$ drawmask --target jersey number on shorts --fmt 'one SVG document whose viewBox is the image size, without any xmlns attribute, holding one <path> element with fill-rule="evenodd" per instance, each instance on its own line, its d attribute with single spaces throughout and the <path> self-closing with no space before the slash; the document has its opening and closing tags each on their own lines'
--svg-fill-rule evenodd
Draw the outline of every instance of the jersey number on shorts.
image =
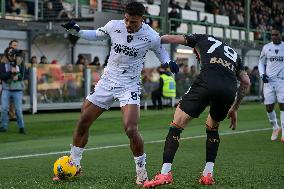
<svg viewBox="0 0 284 189">
<path fill-rule="evenodd" d="M 236 62 L 237 58 L 237 53 L 232 48 L 228 46 L 224 46 L 224 55 L 233 61 Z M 208 49 L 207 53 L 211 54 L 211 53 L 215 51 L 215 49 L 222 45 L 222 42 L 211 37 L 208 37 L 208 40 L 214 42 L 214 44 Z"/>
<path fill-rule="evenodd" d="M 131 92 L 131 97 L 133 100 L 137 100 L 138 96 L 136 92 Z"/>
</svg>

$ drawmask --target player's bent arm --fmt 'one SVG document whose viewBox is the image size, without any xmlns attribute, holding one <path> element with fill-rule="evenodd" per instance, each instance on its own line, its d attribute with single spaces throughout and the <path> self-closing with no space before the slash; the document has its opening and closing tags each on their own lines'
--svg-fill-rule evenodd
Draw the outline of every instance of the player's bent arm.
<svg viewBox="0 0 284 189">
<path fill-rule="evenodd" d="M 182 35 L 163 35 L 161 38 L 161 43 L 164 44 L 171 43 L 176 44 L 180 44 L 184 45 L 186 44 L 186 40 L 184 36 Z"/>
<path fill-rule="evenodd" d="M 262 50 L 259 61 L 258 67 L 259 71 L 259 75 L 262 76 L 264 74 L 265 74 L 266 59 L 266 57 L 264 53 L 264 50 Z"/>
<path fill-rule="evenodd" d="M 236 111 L 237 111 L 241 102 L 243 98 L 249 91 L 250 85 L 251 85 L 249 77 L 247 74 L 247 72 L 243 70 L 243 71 L 240 72 L 238 78 L 240 82 L 240 86 L 238 88 L 235 100 L 232 106 L 233 110 Z"/>
<path fill-rule="evenodd" d="M 153 40 L 152 46 L 151 49 L 155 54 L 156 56 L 162 64 L 169 63 L 171 60 L 169 55 L 165 48 L 161 45 L 161 40 L 159 36 L 156 36 Z"/>
</svg>

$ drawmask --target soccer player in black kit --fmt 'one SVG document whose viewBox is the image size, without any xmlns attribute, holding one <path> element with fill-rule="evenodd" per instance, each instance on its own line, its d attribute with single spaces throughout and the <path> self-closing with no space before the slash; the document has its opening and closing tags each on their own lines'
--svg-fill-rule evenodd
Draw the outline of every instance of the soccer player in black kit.
<svg viewBox="0 0 284 189">
<path fill-rule="evenodd" d="M 153 180 L 144 183 L 143 188 L 153 187 L 165 184 L 169 184 L 173 182 L 171 168 L 175 154 L 179 146 L 180 134 L 187 124 L 194 118 L 198 118 L 200 114 L 204 111 L 207 106 L 210 106 L 210 111 L 205 124 L 207 136 L 206 145 L 206 164 L 203 172 L 199 180 L 200 184 L 209 185 L 213 185 L 215 182 L 213 178 L 213 169 L 220 141 L 218 130 L 219 124 L 227 117 L 231 119 L 230 127 L 235 131 L 237 119 L 237 111 L 242 99 L 248 91 L 250 86 L 250 81 L 248 76 L 244 69 L 242 61 L 236 51 L 223 42 L 212 36 L 201 34 L 194 34 L 190 35 L 165 35 L 161 37 L 162 43 L 170 43 L 186 45 L 193 48 L 201 65 L 201 71 L 192 85 L 184 95 L 181 100 L 175 111 L 174 118 L 170 125 L 169 131 L 165 143 L 163 155 L 163 163 L 161 172 L 156 175 Z M 237 85 L 237 80 L 241 81 L 239 87 Z"/>
</svg>

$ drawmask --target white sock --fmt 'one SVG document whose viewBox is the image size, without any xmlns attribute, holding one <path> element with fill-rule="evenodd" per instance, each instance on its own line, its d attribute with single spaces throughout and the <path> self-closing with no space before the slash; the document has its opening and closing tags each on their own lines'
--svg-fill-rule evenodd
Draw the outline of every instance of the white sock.
<svg viewBox="0 0 284 189">
<path fill-rule="evenodd" d="M 214 163 L 212 162 L 207 162 L 204 169 L 203 174 L 203 176 L 207 176 L 208 173 L 211 173 L 212 176 L 213 174 Z"/>
<path fill-rule="evenodd" d="M 136 170 L 138 170 L 145 169 L 146 161 L 146 154 L 144 153 L 143 155 L 136 157 L 134 157 L 134 159 L 136 166 Z"/>
<path fill-rule="evenodd" d="M 77 147 L 72 145 L 71 143 L 70 145 L 71 149 L 70 153 L 70 157 L 71 157 L 76 166 L 80 166 L 80 162 L 82 158 L 82 155 L 84 148 Z"/>
<path fill-rule="evenodd" d="M 281 127 L 282 127 L 282 137 L 284 137 L 284 111 L 280 111 Z"/>
<path fill-rule="evenodd" d="M 171 170 L 172 163 L 164 163 L 161 170 L 161 174 L 168 174 Z"/>
<path fill-rule="evenodd" d="M 273 128 L 273 130 L 275 130 L 279 128 L 277 121 L 277 117 L 275 112 L 273 109 L 273 111 L 269 113 L 267 111 L 267 115 L 269 119 L 269 121 Z"/>
</svg>

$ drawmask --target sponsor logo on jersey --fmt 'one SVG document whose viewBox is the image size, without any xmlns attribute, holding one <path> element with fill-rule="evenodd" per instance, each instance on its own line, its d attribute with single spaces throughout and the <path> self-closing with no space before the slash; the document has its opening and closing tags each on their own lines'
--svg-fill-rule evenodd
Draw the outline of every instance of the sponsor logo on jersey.
<svg viewBox="0 0 284 189">
<path fill-rule="evenodd" d="M 137 49 L 133 47 L 129 47 L 125 45 L 120 45 L 122 44 L 115 43 L 114 46 L 114 50 L 116 53 L 123 54 L 128 56 L 132 56 L 136 57 L 138 54 L 138 49 Z"/>
<path fill-rule="evenodd" d="M 117 29 L 113 32 L 120 33 L 121 33 L 121 30 Z"/>
<path fill-rule="evenodd" d="M 221 59 L 223 58 L 218 58 L 214 57 L 210 59 L 210 63 L 213 64 L 219 64 L 231 70 L 231 71 L 235 71 L 235 69 L 234 65 L 230 63 L 225 60 Z"/>
<path fill-rule="evenodd" d="M 149 41 L 147 42 L 151 42 L 147 37 L 143 38 L 144 37 L 138 37 L 138 41 L 139 40 L 146 42 Z"/>
<path fill-rule="evenodd" d="M 268 59 L 272 62 L 274 61 L 283 62 L 284 61 L 284 57 L 282 56 L 273 56 L 275 57 L 271 57 Z"/>
</svg>

